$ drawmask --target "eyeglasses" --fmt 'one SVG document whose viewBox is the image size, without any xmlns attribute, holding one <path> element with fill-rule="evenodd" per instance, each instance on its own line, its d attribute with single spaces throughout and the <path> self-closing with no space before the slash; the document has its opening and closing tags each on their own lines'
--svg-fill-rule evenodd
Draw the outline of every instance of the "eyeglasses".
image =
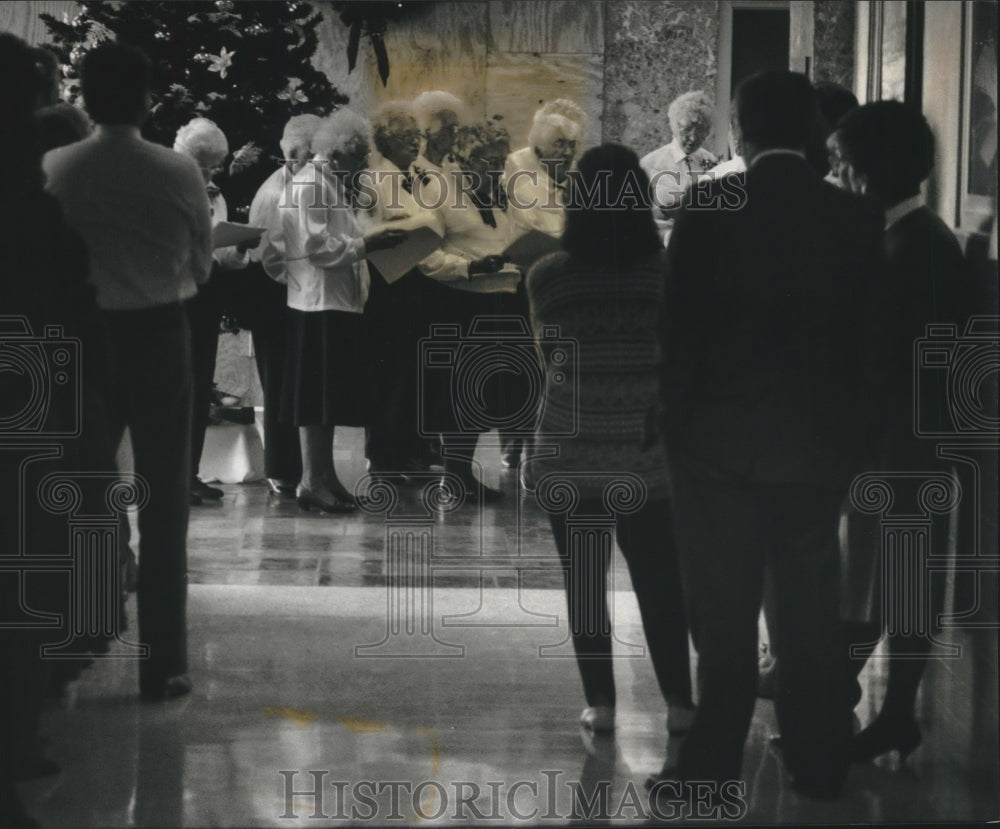
<svg viewBox="0 0 1000 829">
<path fill-rule="evenodd" d="M 506 158 L 494 157 L 489 158 L 481 156 L 471 156 L 471 160 L 477 161 L 481 163 L 489 169 L 500 169 L 505 165 Z"/>
</svg>

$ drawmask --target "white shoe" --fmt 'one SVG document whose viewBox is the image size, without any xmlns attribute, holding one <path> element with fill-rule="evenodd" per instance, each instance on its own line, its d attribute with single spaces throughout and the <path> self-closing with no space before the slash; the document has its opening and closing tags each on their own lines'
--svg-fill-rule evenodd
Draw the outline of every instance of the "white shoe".
<svg viewBox="0 0 1000 829">
<path fill-rule="evenodd" d="M 693 724 L 695 716 L 695 709 L 691 707 L 679 705 L 668 705 L 667 724 L 667 730 L 669 734 L 674 735 L 684 734 L 690 730 Z"/>
<path fill-rule="evenodd" d="M 615 730 L 615 709 L 610 706 L 595 706 L 586 708 L 581 713 L 580 721 L 583 726 L 595 732 L 609 732 Z"/>
</svg>

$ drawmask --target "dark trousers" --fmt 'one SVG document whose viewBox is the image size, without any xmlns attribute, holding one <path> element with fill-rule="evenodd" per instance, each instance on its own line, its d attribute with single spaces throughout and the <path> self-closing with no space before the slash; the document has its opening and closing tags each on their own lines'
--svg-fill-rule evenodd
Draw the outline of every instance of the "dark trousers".
<svg viewBox="0 0 1000 829">
<path fill-rule="evenodd" d="M 140 686 L 154 689 L 166 678 L 187 671 L 186 602 L 187 589 L 186 550 L 191 477 L 190 450 L 192 385 L 191 374 L 191 339 L 185 310 L 180 304 L 139 311 L 107 312 L 106 317 L 110 343 L 109 406 L 110 435 L 117 446 L 126 427 L 130 429 L 136 473 L 148 486 L 148 501 L 139 512 L 138 616 L 140 640 L 150 648 L 149 658 L 140 662 Z"/>
<path fill-rule="evenodd" d="M 212 278 L 199 288 L 198 294 L 186 303 L 191 339 L 192 397 L 191 454 L 191 475 L 196 478 L 199 469 L 205 436 L 209 420 L 221 322 L 224 308 L 224 302 L 220 275 L 214 272 Z"/>
<path fill-rule="evenodd" d="M 373 351 L 373 367 L 369 395 L 369 426 L 366 437 L 366 454 L 375 466 L 387 470 L 404 467 L 410 459 L 419 459 L 425 454 L 419 434 L 418 411 L 418 395 L 421 376 L 419 357 L 419 340 L 428 334 L 429 305 L 437 294 L 438 288 L 415 268 L 391 285 L 372 267 L 370 298 L 365 310 Z"/>
<path fill-rule="evenodd" d="M 632 514 L 618 516 L 616 523 L 617 541 L 628 566 L 642 621 L 652 663 L 663 696 L 690 704 L 691 688 L 688 632 L 669 501 L 654 501 Z M 571 635 L 588 705 L 615 705 L 615 687 L 613 673 L 611 627 L 608 609 L 607 576 L 610 563 L 610 549 L 596 552 L 568 543 L 566 514 L 555 513 L 550 518 L 558 553 L 563 560 Z M 590 506 L 585 499 L 575 510 L 580 514 L 602 515 L 605 511 L 603 504 L 596 499 Z"/>
<path fill-rule="evenodd" d="M 149 500 L 139 513 L 139 571 L 138 575 L 139 639 L 150 648 L 149 658 L 139 662 L 139 685 L 154 688 L 166 678 L 187 671 L 187 533 L 191 488 L 191 334 L 183 306 L 173 305 L 142 311 L 107 312 L 106 317 L 110 342 L 109 419 L 112 442 L 119 443 L 127 426 L 131 434 L 136 473 L 149 487 Z"/>
<path fill-rule="evenodd" d="M 298 427 L 279 420 L 286 351 L 288 322 L 287 287 L 269 278 L 258 263 L 251 262 L 237 278 L 241 279 L 235 301 L 235 313 L 238 324 L 252 332 L 255 358 L 264 398 L 263 408 L 265 476 L 294 484 L 300 481 L 302 473 L 301 453 Z"/>
<path fill-rule="evenodd" d="M 429 281 L 416 270 L 410 271 L 391 285 L 372 267 L 370 296 L 364 313 L 371 337 L 372 349 L 372 373 L 369 391 L 369 426 L 366 436 L 365 453 L 374 466 L 387 470 L 404 467 L 406 462 L 420 454 L 420 444 L 417 434 L 417 396 L 420 373 L 418 346 L 419 338 L 425 335 L 424 287 L 421 283 Z"/>
<path fill-rule="evenodd" d="M 740 778 L 743 749 L 756 701 L 758 621 L 761 605 L 765 566 L 772 570 L 776 632 L 780 646 L 780 678 L 776 706 L 783 742 L 783 755 L 790 773 L 805 785 L 841 786 L 846 775 L 851 731 L 850 708 L 846 698 L 847 670 L 839 623 L 839 558 L 837 528 L 843 491 L 802 485 L 743 484 L 702 480 L 676 462 L 673 469 L 675 528 L 684 587 L 694 642 L 698 652 L 699 701 L 695 721 L 679 755 L 678 774 L 683 780 L 734 780 Z"/>
<path fill-rule="evenodd" d="M 539 361 L 536 367 L 523 367 L 524 373 L 508 373 L 504 375 L 500 390 L 499 409 L 498 415 L 502 416 L 520 409 L 523 403 L 532 393 L 532 388 L 544 388 L 544 370 Z M 523 279 L 516 293 L 500 295 L 498 299 L 498 314 L 516 317 L 524 321 L 525 331 L 530 331 L 530 308 Z M 522 426 L 513 428 L 501 425 L 498 430 L 501 454 L 517 459 L 522 453 L 525 446 L 525 435 L 533 431 Z M 531 370 L 535 372 L 540 384 L 533 383 L 529 374 Z"/>
</svg>

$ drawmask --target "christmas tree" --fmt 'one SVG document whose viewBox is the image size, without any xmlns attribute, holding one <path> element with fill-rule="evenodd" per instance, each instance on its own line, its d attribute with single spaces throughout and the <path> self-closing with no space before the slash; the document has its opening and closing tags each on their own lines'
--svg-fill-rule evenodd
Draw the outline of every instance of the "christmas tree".
<svg viewBox="0 0 1000 829">
<path fill-rule="evenodd" d="M 153 107 L 142 133 L 150 140 L 172 147 L 177 129 L 197 115 L 214 120 L 227 136 L 233 157 L 227 171 L 217 179 L 236 218 L 244 218 L 255 189 L 276 166 L 281 155 L 278 143 L 284 124 L 293 114 L 310 113 L 325 115 L 347 100 L 311 62 L 318 43 L 316 29 L 322 16 L 304 1 L 236 2 L 221 0 L 214 2 L 81 2 L 78 15 L 58 21 L 50 15 L 41 15 L 54 40 L 50 47 L 62 63 L 64 99 L 76 103 L 79 98 L 79 69 L 84 54 L 103 40 L 115 39 L 141 48 L 153 61 Z"/>
</svg>

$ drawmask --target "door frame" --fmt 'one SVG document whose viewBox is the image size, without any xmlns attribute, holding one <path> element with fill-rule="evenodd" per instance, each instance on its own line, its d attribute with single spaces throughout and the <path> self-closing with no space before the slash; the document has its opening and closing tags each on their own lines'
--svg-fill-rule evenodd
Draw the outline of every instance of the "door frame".
<svg viewBox="0 0 1000 829">
<path fill-rule="evenodd" d="M 730 103 L 734 91 L 731 87 L 733 33 L 733 9 L 788 10 L 790 38 L 789 49 L 790 69 L 812 76 L 813 54 L 813 3 L 802 0 L 719 0 L 719 29 L 717 71 L 715 81 L 714 153 L 721 158 L 728 153 L 728 134 L 730 118 Z"/>
</svg>

